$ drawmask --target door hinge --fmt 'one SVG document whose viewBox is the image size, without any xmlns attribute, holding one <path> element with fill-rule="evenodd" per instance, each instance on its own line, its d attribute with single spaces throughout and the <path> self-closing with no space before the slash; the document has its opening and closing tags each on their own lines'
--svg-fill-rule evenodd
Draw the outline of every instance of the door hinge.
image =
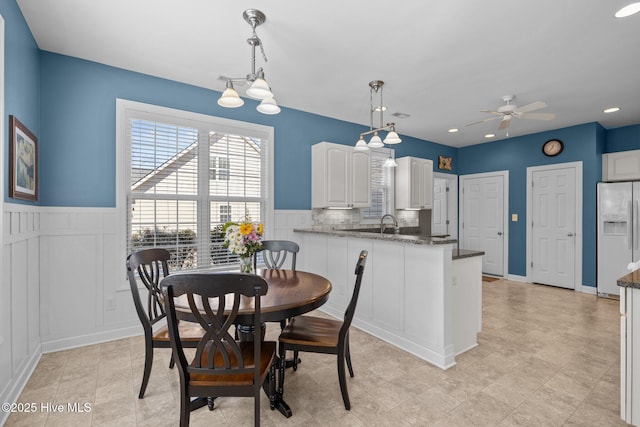
<svg viewBox="0 0 640 427">
<path fill-rule="evenodd" d="M 449 219 L 448 221 L 447 219 L 445 222 L 446 225 L 449 225 L 450 223 Z"/>
<path fill-rule="evenodd" d="M 448 192 L 450 191 L 450 188 L 447 186 L 445 191 Z"/>
<path fill-rule="evenodd" d="M 533 262 L 531 262 L 530 265 L 531 268 L 533 268 Z"/>
</svg>

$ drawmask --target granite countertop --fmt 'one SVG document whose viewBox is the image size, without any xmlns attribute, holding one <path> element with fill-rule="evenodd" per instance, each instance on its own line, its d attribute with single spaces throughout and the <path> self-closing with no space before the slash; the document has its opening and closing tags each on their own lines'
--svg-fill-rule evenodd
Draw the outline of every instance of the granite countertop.
<svg viewBox="0 0 640 427">
<path fill-rule="evenodd" d="M 640 289 L 640 269 L 633 271 L 622 277 L 617 280 L 617 286 L 624 287 Z"/>
<path fill-rule="evenodd" d="M 485 252 L 481 251 L 474 250 L 460 249 L 454 249 L 452 255 L 452 259 L 454 260 L 464 258 L 468 258 L 477 256 L 481 256 L 485 254 Z"/>
<path fill-rule="evenodd" d="M 294 232 L 298 232 L 324 234 L 328 234 L 336 236 L 350 237 L 392 241 L 405 243 L 435 245 L 457 243 L 457 239 L 448 237 L 438 237 L 432 236 L 428 237 L 415 234 L 397 234 L 389 233 L 382 234 L 372 227 L 370 231 L 360 231 L 361 229 L 340 229 L 329 226 L 316 226 L 311 228 L 299 229 L 294 229 Z"/>
</svg>

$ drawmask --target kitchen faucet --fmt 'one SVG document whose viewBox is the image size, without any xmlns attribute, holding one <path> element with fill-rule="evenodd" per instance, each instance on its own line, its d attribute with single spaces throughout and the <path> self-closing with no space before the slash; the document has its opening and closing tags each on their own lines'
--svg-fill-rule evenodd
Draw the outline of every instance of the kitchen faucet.
<svg viewBox="0 0 640 427">
<path fill-rule="evenodd" d="M 380 230 L 381 234 L 384 234 L 385 228 L 384 220 L 386 217 L 390 217 L 394 222 L 394 232 L 395 234 L 399 234 L 399 229 L 397 219 L 391 214 L 386 214 L 382 216 L 380 223 Z"/>
</svg>

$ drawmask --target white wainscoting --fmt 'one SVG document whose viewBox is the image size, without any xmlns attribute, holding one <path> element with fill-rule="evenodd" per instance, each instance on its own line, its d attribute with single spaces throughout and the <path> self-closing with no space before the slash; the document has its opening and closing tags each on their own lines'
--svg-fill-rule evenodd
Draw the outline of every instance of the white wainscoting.
<svg viewBox="0 0 640 427">
<path fill-rule="evenodd" d="M 15 402 L 18 396 L 36 365 L 41 355 L 40 318 L 40 297 L 39 293 L 40 273 L 39 267 L 40 257 L 40 214 L 35 206 L 28 205 L 4 204 L 2 229 L 3 245 L 2 281 L 0 285 L 1 298 L 0 325 L 0 402 Z M 1 413 L 0 425 L 9 414 Z"/>
<path fill-rule="evenodd" d="M 141 334 L 142 330 L 132 302 L 125 270 L 125 237 L 119 229 L 117 208 L 85 208 L 43 207 L 6 203 L 3 206 L 3 261 L 0 306 L 0 400 L 7 403 L 16 400 L 42 354 Z M 266 236 L 270 239 L 296 239 L 292 229 L 309 227 L 312 223 L 312 215 L 310 211 L 275 211 L 275 229 Z"/>
</svg>

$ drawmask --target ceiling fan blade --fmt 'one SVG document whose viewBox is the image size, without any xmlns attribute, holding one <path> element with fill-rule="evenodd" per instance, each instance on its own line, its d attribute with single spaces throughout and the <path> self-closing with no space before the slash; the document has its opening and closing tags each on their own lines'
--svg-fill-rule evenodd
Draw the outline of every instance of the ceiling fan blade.
<svg viewBox="0 0 640 427">
<path fill-rule="evenodd" d="M 494 120 L 498 118 L 499 117 L 493 117 L 482 120 L 465 124 L 465 126 L 469 126 L 486 122 Z"/>
<path fill-rule="evenodd" d="M 552 120 L 555 118 L 555 114 L 551 113 L 525 113 L 527 114 L 522 114 L 521 113 L 520 118 L 524 119 L 543 120 Z"/>
<path fill-rule="evenodd" d="M 480 112 L 488 113 L 496 115 L 502 115 L 502 113 L 498 111 L 490 110 L 480 110 Z"/>
<path fill-rule="evenodd" d="M 524 113 L 533 111 L 547 107 L 547 103 L 539 101 L 524 106 L 516 109 L 515 112 Z"/>
<path fill-rule="evenodd" d="M 511 119 L 503 120 L 505 119 L 503 119 L 500 124 L 499 129 L 502 130 L 508 128 L 511 122 Z"/>
</svg>

